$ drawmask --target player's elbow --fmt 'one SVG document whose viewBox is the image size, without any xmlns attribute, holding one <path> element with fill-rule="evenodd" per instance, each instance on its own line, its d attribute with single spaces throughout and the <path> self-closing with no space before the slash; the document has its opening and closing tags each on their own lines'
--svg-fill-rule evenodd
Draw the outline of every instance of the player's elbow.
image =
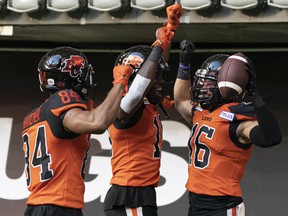
<svg viewBox="0 0 288 216">
<path fill-rule="evenodd" d="M 122 100 L 120 106 L 122 110 L 128 114 L 132 112 L 137 105 L 138 105 L 141 100 L 143 100 L 143 96 L 144 96 L 142 91 L 138 90 L 130 91 L 130 89 L 128 93 Z"/>
<path fill-rule="evenodd" d="M 270 147 L 275 146 L 281 143 L 282 141 L 282 135 L 279 133 L 278 135 L 274 135 L 274 136 L 268 138 L 267 136 L 266 141 L 264 148 L 265 147 Z"/>
<path fill-rule="evenodd" d="M 271 134 L 265 133 L 264 134 L 259 126 L 255 126 L 250 132 L 250 138 L 253 143 L 257 146 L 261 147 L 266 148 L 278 145 L 279 144 L 282 142 L 282 136 L 280 130 L 277 130 L 271 131 Z"/>
<path fill-rule="evenodd" d="M 279 144 L 282 142 L 282 135 L 280 130 L 277 126 L 278 129 L 276 129 L 272 131 L 271 130 L 271 134 L 265 134 L 265 138 L 266 144 L 267 147 L 271 147 Z"/>
<path fill-rule="evenodd" d="M 278 139 L 280 138 L 273 140 L 267 140 L 260 142 L 254 142 L 255 145 L 259 147 L 266 148 L 272 147 L 277 145 L 281 143 L 282 139 L 283 138 Z"/>
<path fill-rule="evenodd" d="M 174 97 L 174 105 L 176 110 L 179 111 L 180 109 L 180 107 L 181 103 L 177 100 L 176 101 Z"/>
<path fill-rule="evenodd" d="M 93 129 L 92 133 L 95 134 L 103 134 L 111 124 L 109 121 L 109 123 L 104 121 L 102 122 L 98 122 L 98 123 L 93 125 Z"/>
<path fill-rule="evenodd" d="M 92 121 L 90 121 L 90 123 L 91 133 L 96 134 L 103 134 L 113 122 L 115 120 L 116 116 L 111 113 L 101 113 L 103 112 L 99 113 L 98 114 L 95 118 L 95 115 Z"/>
</svg>

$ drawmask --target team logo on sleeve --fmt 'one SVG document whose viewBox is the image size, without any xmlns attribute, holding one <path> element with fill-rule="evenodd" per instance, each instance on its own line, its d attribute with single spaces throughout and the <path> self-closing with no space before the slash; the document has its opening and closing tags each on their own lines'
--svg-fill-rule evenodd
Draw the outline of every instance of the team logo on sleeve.
<svg viewBox="0 0 288 216">
<path fill-rule="evenodd" d="M 71 77 L 75 78 L 75 77 L 79 76 L 79 73 L 84 67 L 85 60 L 80 56 L 78 55 L 71 55 L 70 58 L 65 60 L 64 63 L 65 64 L 61 71 L 64 72 L 69 72 Z"/>
</svg>

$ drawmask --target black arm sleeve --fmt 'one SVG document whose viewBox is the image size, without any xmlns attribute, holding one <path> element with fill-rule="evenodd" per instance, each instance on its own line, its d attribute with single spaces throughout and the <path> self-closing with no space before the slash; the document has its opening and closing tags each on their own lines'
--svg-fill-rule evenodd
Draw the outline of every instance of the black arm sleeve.
<svg viewBox="0 0 288 216">
<path fill-rule="evenodd" d="M 269 147 L 274 146 L 278 144 L 282 141 L 282 137 L 280 129 L 276 118 L 270 109 L 263 101 L 260 95 L 256 94 L 258 95 L 254 98 L 256 99 L 252 98 L 252 103 L 255 109 L 255 111 L 257 119 L 259 125 L 254 127 L 250 132 L 250 140 L 256 145 L 260 147 Z M 260 104 L 257 102 L 261 101 L 261 103 Z"/>
<path fill-rule="evenodd" d="M 154 46 L 152 51 L 148 57 L 147 60 L 149 60 L 153 62 L 158 63 L 160 58 L 161 58 L 162 50 L 160 47 L 156 46 Z"/>
</svg>

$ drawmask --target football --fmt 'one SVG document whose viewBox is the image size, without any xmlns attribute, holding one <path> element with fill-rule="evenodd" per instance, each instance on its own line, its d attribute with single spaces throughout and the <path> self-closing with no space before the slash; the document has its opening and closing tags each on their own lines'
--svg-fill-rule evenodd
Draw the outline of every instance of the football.
<svg viewBox="0 0 288 216">
<path fill-rule="evenodd" d="M 218 76 L 218 87 L 221 94 L 225 99 L 231 99 L 239 95 L 244 91 L 247 86 L 249 79 L 249 75 L 247 71 L 246 70 L 246 65 L 247 61 L 244 54 L 242 53 L 237 53 L 232 55 L 225 61 L 220 69 Z"/>
</svg>

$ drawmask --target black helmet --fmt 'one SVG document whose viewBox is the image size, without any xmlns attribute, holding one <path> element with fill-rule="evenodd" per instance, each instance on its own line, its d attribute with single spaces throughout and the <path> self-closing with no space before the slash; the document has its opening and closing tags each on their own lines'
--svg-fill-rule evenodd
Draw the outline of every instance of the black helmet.
<svg viewBox="0 0 288 216">
<path fill-rule="evenodd" d="M 117 58 L 115 62 L 115 66 L 123 64 L 128 64 L 133 67 L 133 71 L 131 77 L 130 75 L 128 86 L 130 86 L 136 75 L 139 71 L 143 64 L 147 59 L 152 51 L 152 47 L 145 45 L 138 45 L 129 48 L 122 52 Z M 163 58 L 162 56 L 159 61 L 157 71 L 156 73 L 158 77 L 163 76 L 165 72 L 169 70 L 169 66 L 168 65 Z M 156 93 L 153 88 L 146 95 L 150 103 L 157 104 L 161 100 L 163 96 Z M 156 77 L 156 81 L 157 83 L 157 79 Z"/>
<path fill-rule="evenodd" d="M 94 85 L 92 78 L 92 76 L 94 73 L 92 66 L 88 62 L 86 56 L 80 51 L 74 48 L 70 47 L 59 47 L 50 51 L 43 56 L 38 65 L 39 78 L 40 82 L 40 87 L 42 91 L 50 92 L 52 93 L 57 91 L 61 89 L 71 89 L 80 94 L 83 98 L 87 98 L 88 92 L 90 88 Z"/>
<path fill-rule="evenodd" d="M 133 70 L 132 74 L 129 79 L 129 82 L 132 82 L 143 64 L 145 62 L 152 51 L 152 47 L 145 45 L 138 45 L 129 48 L 122 52 L 117 58 L 115 62 L 115 66 L 123 64 L 128 64 L 133 67 L 134 70 Z M 162 72 L 170 69 L 168 65 L 163 58 L 162 56 L 159 61 L 157 72 Z"/>
<path fill-rule="evenodd" d="M 221 95 L 219 91 L 218 86 L 217 80 L 220 69 L 225 60 L 229 57 L 229 55 L 223 54 L 217 54 L 208 58 L 202 63 L 201 68 L 197 70 L 194 77 L 194 81 L 193 85 L 191 89 L 192 99 L 193 103 L 200 104 L 202 108 L 207 109 L 213 109 L 218 106 L 222 104 L 227 101 L 221 96 Z M 209 87 L 205 87 L 204 84 L 209 81 Z M 209 91 L 209 94 L 205 94 L 204 91 Z"/>
</svg>

